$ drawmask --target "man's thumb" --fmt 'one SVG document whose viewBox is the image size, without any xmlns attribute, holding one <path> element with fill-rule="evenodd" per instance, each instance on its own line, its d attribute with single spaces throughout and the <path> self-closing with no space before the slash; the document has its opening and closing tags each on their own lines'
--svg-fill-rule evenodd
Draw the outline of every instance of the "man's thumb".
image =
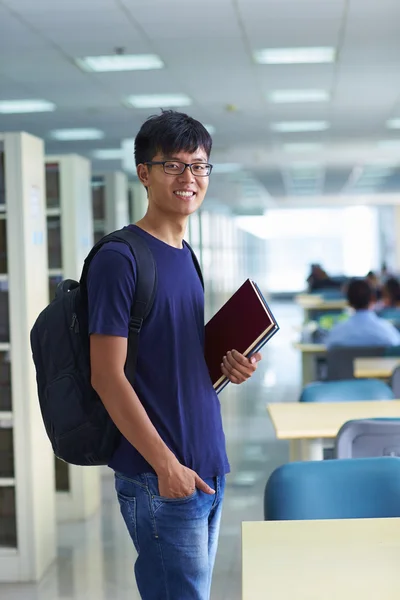
<svg viewBox="0 0 400 600">
<path fill-rule="evenodd" d="M 214 490 L 208 485 L 197 475 L 196 476 L 196 488 L 205 493 L 210 495 L 214 495 L 215 494 L 215 490 Z"/>
</svg>

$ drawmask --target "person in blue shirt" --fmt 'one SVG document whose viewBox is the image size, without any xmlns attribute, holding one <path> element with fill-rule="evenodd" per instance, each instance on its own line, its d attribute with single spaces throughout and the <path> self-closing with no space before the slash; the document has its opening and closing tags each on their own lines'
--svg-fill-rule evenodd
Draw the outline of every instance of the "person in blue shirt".
<svg viewBox="0 0 400 600">
<path fill-rule="evenodd" d="M 353 315 L 345 322 L 338 324 L 328 333 L 325 344 L 329 348 L 336 346 L 395 346 L 400 345 L 400 333 L 390 322 L 379 317 L 376 314 L 371 308 L 374 299 L 372 290 L 367 280 L 353 279 L 349 284 L 347 292 L 348 303 L 355 311 Z"/>
<path fill-rule="evenodd" d="M 148 210 L 143 219 L 130 226 L 146 241 L 155 259 L 158 275 L 157 292 L 152 311 L 142 326 L 134 389 L 124 374 L 130 316 L 137 276 L 135 262 L 126 244 L 110 242 L 103 246 L 92 261 L 88 275 L 88 299 L 92 384 L 123 436 L 109 466 L 115 471 L 116 490 L 122 514 L 138 555 L 135 567 L 137 585 L 143 600 L 208 600 L 217 546 L 226 475 L 229 471 L 219 400 L 211 382 L 204 356 L 204 292 L 189 249 L 183 239 L 189 216 L 201 207 L 207 190 L 212 167 L 209 163 L 212 141 L 210 135 L 201 123 L 182 113 L 167 111 L 146 120 L 135 139 L 135 155 L 138 177 L 148 192 Z M 221 371 L 235 385 L 243 382 L 255 373 L 260 354 L 248 359 L 233 350 L 221 359 Z"/>
</svg>

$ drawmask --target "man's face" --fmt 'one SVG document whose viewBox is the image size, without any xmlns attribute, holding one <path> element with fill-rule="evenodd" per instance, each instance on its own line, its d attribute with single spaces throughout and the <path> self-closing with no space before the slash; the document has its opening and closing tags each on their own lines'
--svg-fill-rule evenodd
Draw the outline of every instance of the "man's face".
<svg viewBox="0 0 400 600">
<path fill-rule="evenodd" d="M 164 170 L 163 165 L 138 165 L 138 175 L 142 182 L 148 189 L 149 203 L 154 205 L 161 212 L 183 216 L 188 216 L 197 210 L 202 204 L 209 185 L 209 176 L 195 176 L 188 167 L 182 174 L 167 174 Z M 152 162 L 167 161 L 171 163 L 180 162 L 190 164 L 208 163 L 208 157 L 202 148 L 193 153 L 181 152 L 175 153 L 171 156 L 166 156 L 160 153 L 153 157 Z M 173 172 L 172 165 L 168 165 L 168 170 Z"/>
</svg>

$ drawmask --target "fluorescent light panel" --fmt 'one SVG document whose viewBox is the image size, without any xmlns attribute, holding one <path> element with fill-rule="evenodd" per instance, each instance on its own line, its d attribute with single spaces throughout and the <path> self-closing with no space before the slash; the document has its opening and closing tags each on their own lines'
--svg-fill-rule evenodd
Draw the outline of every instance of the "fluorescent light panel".
<svg viewBox="0 0 400 600">
<path fill-rule="evenodd" d="M 158 95 L 132 95 L 127 98 L 127 103 L 136 108 L 156 108 L 179 107 L 188 106 L 192 104 L 192 99 L 188 96 L 184 94 L 162 94 Z"/>
<path fill-rule="evenodd" d="M 0 113 L 5 114 L 37 113 L 42 112 L 50 112 L 56 110 L 56 105 L 52 103 L 45 100 L 37 99 L 27 99 L 23 100 L 16 100 L 0 101 Z"/>
<path fill-rule="evenodd" d="M 254 58 L 258 64 L 264 64 L 277 65 L 280 64 L 305 64 L 328 63 L 334 63 L 336 53 L 335 48 L 329 47 L 300 47 L 298 48 L 278 48 L 262 49 L 254 52 Z"/>
<path fill-rule="evenodd" d="M 117 55 L 92 56 L 76 59 L 76 63 L 82 70 L 90 72 L 111 72 L 160 69 L 164 67 L 163 61 L 157 55 L 151 54 L 133 55 L 115 54 Z"/>
<path fill-rule="evenodd" d="M 399 149 L 400 147 L 400 139 L 394 139 L 390 140 L 382 140 L 378 142 L 378 146 L 383 149 L 392 149 L 390 148 Z"/>
<path fill-rule="evenodd" d="M 303 90 L 276 90 L 268 94 L 268 98 L 271 103 L 295 103 L 318 102 L 325 102 L 329 101 L 330 97 L 328 92 L 324 90 L 312 89 L 305 89 Z"/>
<path fill-rule="evenodd" d="M 387 128 L 392 129 L 400 129 L 400 118 L 396 118 L 388 120 L 386 124 Z"/>
<path fill-rule="evenodd" d="M 121 160 L 123 156 L 123 150 L 120 148 L 117 148 L 113 149 L 100 149 L 93 151 L 92 155 L 94 159 L 103 160 Z"/>
<path fill-rule="evenodd" d="M 58 130 L 53 130 L 50 134 L 51 138 L 61 141 L 68 141 L 91 140 L 101 139 L 104 137 L 104 133 L 97 129 L 60 129 Z"/>
<path fill-rule="evenodd" d="M 318 131 L 321 131 L 329 129 L 330 125 L 327 121 L 291 121 L 287 122 L 280 122 L 272 123 L 271 126 L 272 131 L 284 133 L 290 133 Z"/>
</svg>

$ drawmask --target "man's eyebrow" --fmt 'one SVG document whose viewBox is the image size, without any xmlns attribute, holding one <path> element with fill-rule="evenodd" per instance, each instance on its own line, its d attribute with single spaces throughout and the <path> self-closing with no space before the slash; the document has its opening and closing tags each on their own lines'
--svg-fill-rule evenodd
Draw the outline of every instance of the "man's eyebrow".
<svg viewBox="0 0 400 600">
<path fill-rule="evenodd" d="M 180 159 L 180 158 L 172 156 L 164 156 L 164 160 L 171 160 L 181 162 L 185 162 Z M 203 157 L 197 157 L 193 159 L 193 162 L 202 162 L 206 163 L 207 161 L 208 160 Z"/>
</svg>

